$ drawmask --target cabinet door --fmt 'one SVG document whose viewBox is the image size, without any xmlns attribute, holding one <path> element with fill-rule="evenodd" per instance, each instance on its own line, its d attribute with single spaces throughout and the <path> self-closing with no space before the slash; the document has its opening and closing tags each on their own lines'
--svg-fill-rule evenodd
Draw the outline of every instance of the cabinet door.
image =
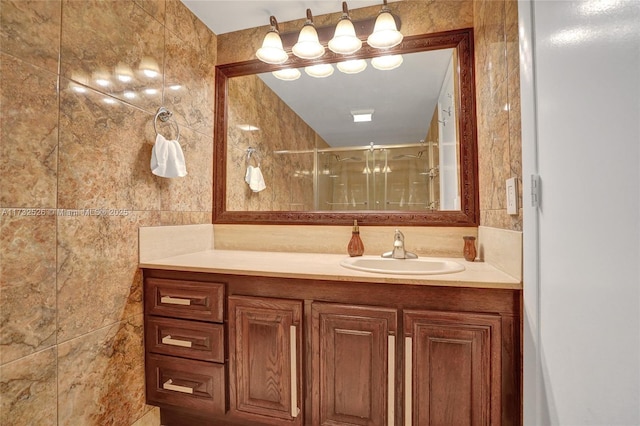
<svg viewBox="0 0 640 426">
<path fill-rule="evenodd" d="M 302 419 L 300 415 L 302 382 L 300 377 L 301 343 L 301 331 L 302 301 L 239 296 L 229 296 L 229 321 L 230 410 L 234 416 L 262 423 L 301 425 Z"/>
<path fill-rule="evenodd" d="M 313 418 L 312 425 L 357 425 L 386 426 L 394 424 L 395 389 L 395 335 L 397 327 L 397 311 L 393 309 L 319 303 L 313 303 L 312 308 Z"/>
<path fill-rule="evenodd" d="M 501 320 L 499 315 L 464 313 L 452 313 L 425 311 L 404 311 L 405 351 L 405 388 L 404 392 L 405 410 L 405 426 L 416 425 L 422 426 L 435 425 L 499 425 L 501 418 Z"/>
</svg>

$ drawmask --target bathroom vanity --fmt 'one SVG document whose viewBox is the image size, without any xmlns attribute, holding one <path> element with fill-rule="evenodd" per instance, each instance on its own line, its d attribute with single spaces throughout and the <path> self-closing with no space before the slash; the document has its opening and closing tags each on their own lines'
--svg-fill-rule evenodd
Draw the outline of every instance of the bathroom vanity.
<svg viewBox="0 0 640 426">
<path fill-rule="evenodd" d="M 161 407 L 162 425 L 431 425 L 521 425 L 522 297 L 520 282 L 486 264 L 455 259 L 466 267 L 463 272 L 437 275 L 398 275 L 366 273 L 339 267 L 343 255 L 250 252 L 211 250 L 141 263 L 144 278 L 146 381 L 147 403 Z"/>
</svg>

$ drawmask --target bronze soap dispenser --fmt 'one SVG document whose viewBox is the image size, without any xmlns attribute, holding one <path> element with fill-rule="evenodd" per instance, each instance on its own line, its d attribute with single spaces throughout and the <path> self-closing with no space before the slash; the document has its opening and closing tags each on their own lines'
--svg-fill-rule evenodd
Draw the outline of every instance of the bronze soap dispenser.
<svg viewBox="0 0 640 426">
<path fill-rule="evenodd" d="M 354 222 L 351 239 L 348 245 L 348 253 L 350 257 L 362 256 L 364 252 L 364 246 L 359 234 L 359 227 L 355 219 Z"/>
</svg>

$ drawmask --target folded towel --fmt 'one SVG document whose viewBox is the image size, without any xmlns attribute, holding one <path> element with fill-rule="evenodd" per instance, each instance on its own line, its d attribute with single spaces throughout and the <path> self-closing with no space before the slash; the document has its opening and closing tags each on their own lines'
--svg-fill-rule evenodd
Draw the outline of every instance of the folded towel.
<svg viewBox="0 0 640 426">
<path fill-rule="evenodd" d="M 253 192 L 259 192 L 265 189 L 266 185 L 262 174 L 259 166 L 257 166 L 252 168 L 249 184 L 250 187 Z"/>
<path fill-rule="evenodd" d="M 162 135 L 158 134 L 152 152 L 150 164 L 152 173 L 158 176 L 169 178 L 186 176 L 187 174 L 184 156 L 180 145 L 177 140 L 166 140 Z"/>
</svg>

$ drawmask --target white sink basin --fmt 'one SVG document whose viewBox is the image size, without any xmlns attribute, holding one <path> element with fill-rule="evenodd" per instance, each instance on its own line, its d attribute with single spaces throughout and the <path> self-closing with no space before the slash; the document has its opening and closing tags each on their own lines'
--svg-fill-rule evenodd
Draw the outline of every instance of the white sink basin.
<svg viewBox="0 0 640 426">
<path fill-rule="evenodd" d="M 460 272 L 466 268 L 458 262 L 433 258 L 403 259 L 397 259 L 385 258 L 374 256 L 363 256 L 346 258 L 340 262 L 341 266 L 347 268 L 361 271 L 386 274 L 399 274 L 422 275 L 445 274 Z"/>
</svg>

